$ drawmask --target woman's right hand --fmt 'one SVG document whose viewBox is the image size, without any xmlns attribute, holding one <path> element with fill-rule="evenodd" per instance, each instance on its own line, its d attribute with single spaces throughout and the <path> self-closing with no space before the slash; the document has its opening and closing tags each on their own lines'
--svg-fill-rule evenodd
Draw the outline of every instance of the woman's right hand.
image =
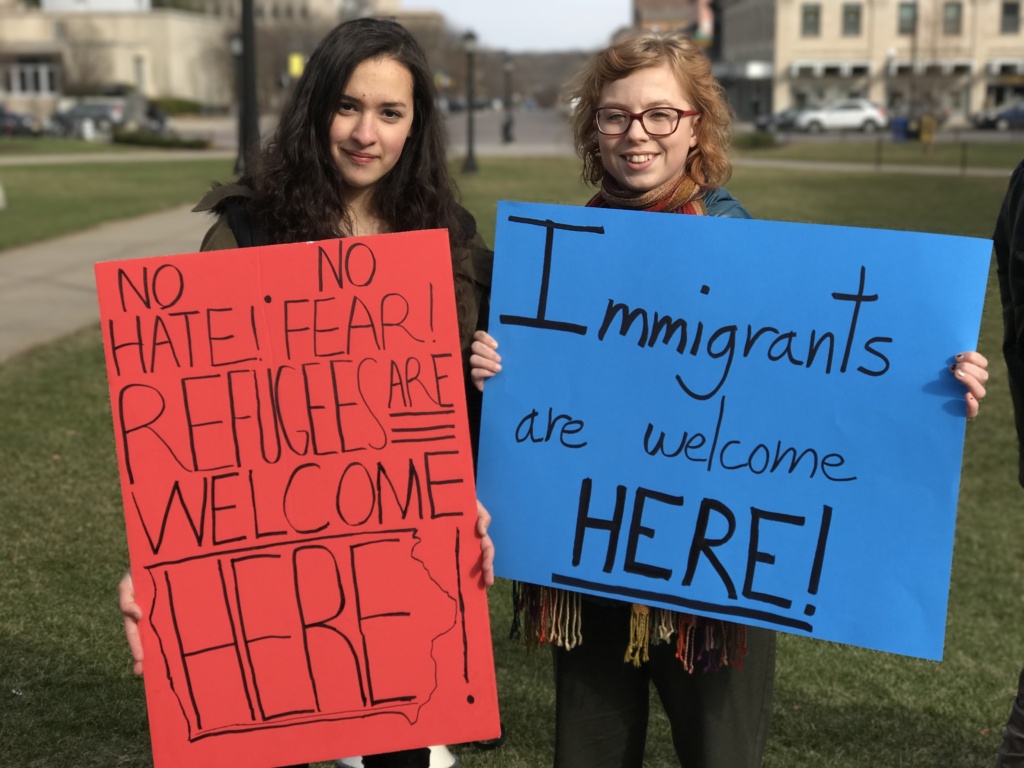
<svg viewBox="0 0 1024 768">
<path fill-rule="evenodd" d="M 498 344 L 486 331 L 478 330 L 474 335 L 471 347 L 470 366 L 470 375 L 473 385 L 482 392 L 486 380 L 501 371 L 501 356 L 496 352 Z"/>
<path fill-rule="evenodd" d="M 119 584 L 117 592 L 119 607 L 123 617 L 126 637 L 133 659 L 133 670 L 136 675 L 143 675 L 143 653 L 138 624 L 142 617 L 142 610 L 135 601 L 133 582 L 130 570 L 124 574 Z"/>
</svg>

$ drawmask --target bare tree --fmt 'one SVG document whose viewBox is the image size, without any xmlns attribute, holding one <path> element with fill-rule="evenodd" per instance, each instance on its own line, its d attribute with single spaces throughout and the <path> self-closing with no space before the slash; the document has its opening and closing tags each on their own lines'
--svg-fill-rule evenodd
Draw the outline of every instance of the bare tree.
<svg viewBox="0 0 1024 768">
<path fill-rule="evenodd" d="M 288 74 L 288 59 L 293 53 L 307 58 L 325 34 L 323 25 L 308 19 L 292 20 L 279 20 L 272 24 L 259 25 L 256 30 L 257 44 L 257 94 L 261 112 L 274 112 L 279 111 L 287 97 L 292 84 Z"/>
<path fill-rule="evenodd" d="M 80 95 L 100 93 L 107 86 L 111 85 L 112 69 L 109 42 L 103 38 L 98 28 L 93 22 L 86 19 L 75 19 L 73 24 L 70 19 L 65 28 L 64 92 L 70 95 Z"/>
</svg>

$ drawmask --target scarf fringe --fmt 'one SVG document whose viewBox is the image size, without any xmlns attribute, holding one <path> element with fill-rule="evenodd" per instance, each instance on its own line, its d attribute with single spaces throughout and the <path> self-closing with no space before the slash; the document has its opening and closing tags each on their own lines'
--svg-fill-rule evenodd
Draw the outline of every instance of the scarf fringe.
<svg viewBox="0 0 1024 768">
<path fill-rule="evenodd" d="M 571 650 L 582 642 L 581 627 L 581 594 L 558 589 L 546 588 L 520 582 L 513 582 L 512 598 L 514 611 L 510 639 L 523 639 L 527 646 L 533 648 L 548 644 L 553 644 L 566 650 Z"/>
<path fill-rule="evenodd" d="M 650 626 L 650 609 L 646 606 L 634 603 L 631 608 L 630 629 L 630 639 L 626 651 L 624 661 L 632 663 L 634 667 L 639 667 L 649 660 Z"/>
<path fill-rule="evenodd" d="M 742 670 L 742 661 L 747 652 L 745 626 L 726 621 L 637 604 L 632 604 L 629 639 L 623 660 L 638 667 L 649 660 L 649 643 L 675 643 L 675 655 L 688 673 L 708 673 L 730 666 Z M 582 594 L 520 582 L 512 582 L 513 617 L 509 638 L 522 640 L 531 650 L 550 644 L 569 651 L 583 642 L 581 622 Z"/>
</svg>

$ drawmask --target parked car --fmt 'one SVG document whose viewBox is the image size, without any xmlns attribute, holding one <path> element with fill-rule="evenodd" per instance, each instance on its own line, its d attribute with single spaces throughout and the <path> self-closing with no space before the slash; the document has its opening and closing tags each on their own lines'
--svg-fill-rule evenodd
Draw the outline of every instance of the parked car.
<svg viewBox="0 0 1024 768">
<path fill-rule="evenodd" d="M 796 116 L 794 126 L 799 130 L 815 133 L 830 130 L 859 130 L 869 134 L 885 129 L 888 124 L 888 118 L 884 109 L 871 101 L 861 98 L 848 98 L 838 100 L 824 107 L 806 109 Z"/>
<path fill-rule="evenodd" d="M 1024 100 L 984 111 L 974 117 L 974 126 L 981 129 L 994 129 L 1003 131 L 1011 129 L 1024 129 Z"/>
<path fill-rule="evenodd" d="M 460 113 L 465 111 L 466 107 L 466 99 L 456 96 L 449 96 L 447 100 L 448 102 L 448 111 L 451 113 Z M 487 97 L 479 96 L 475 96 L 473 102 L 473 107 L 474 111 L 488 110 L 494 108 L 494 101 Z"/>
<path fill-rule="evenodd" d="M 126 113 L 125 99 L 118 97 L 110 98 L 96 98 L 84 99 L 64 110 L 53 114 L 50 119 L 52 132 L 58 135 L 70 137 L 78 137 L 82 136 L 86 120 L 91 121 L 92 127 L 100 132 L 107 133 L 124 124 Z"/>
<path fill-rule="evenodd" d="M 39 137 L 42 133 L 42 123 L 34 117 L 11 111 L 0 104 L 0 135 L 9 136 L 32 136 Z"/>
<path fill-rule="evenodd" d="M 758 131 L 786 131 L 794 129 L 797 116 L 804 110 L 801 108 L 795 107 L 791 107 L 773 114 L 758 115 L 755 119 L 755 126 Z"/>
</svg>

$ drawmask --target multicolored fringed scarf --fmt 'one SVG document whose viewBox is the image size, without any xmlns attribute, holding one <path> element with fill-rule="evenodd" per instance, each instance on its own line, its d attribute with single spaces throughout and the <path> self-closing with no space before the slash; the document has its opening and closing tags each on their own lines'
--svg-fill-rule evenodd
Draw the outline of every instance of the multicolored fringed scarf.
<svg viewBox="0 0 1024 768">
<path fill-rule="evenodd" d="M 587 207 L 605 207 L 656 212 L 682 213 L 696 215 L 707 215 L 707 210 L 702 198 L 705 190 L 684 174 L 669 180 L 657 188 L 644 192 L 635 192 L 621 187 L 611 176 L 606 174 L 602 181 L 601 190 L 587 203 Z"/>
<path fill-rule="evenodd" d="M 649 660 L 649 642 L 674 642 L 676 656 L 688 672 L 710 672 L 729 665 L 740 669 L 747 651 L 745 626 L 734 623 L 633 603 L 630 622 L 630 637 L 624 660 L 638 667 Z M 514 611 L 510 637 L 523 639 L 530 646 L 550 644 L 569 650 L 583 642 L 581 620 L 583 595 L 555 588 L 514 582 L 512 595 Z M 652 190 L 640 194 L 623 188 L 606 174 L 599 192 L 587 203 L 587 207 L 607 207 L 658 212 L 674 212 L 695 215 L 707 215 L 707 208 L 703 201 L 704 190 L 683 174 Z"/>
</svg>

